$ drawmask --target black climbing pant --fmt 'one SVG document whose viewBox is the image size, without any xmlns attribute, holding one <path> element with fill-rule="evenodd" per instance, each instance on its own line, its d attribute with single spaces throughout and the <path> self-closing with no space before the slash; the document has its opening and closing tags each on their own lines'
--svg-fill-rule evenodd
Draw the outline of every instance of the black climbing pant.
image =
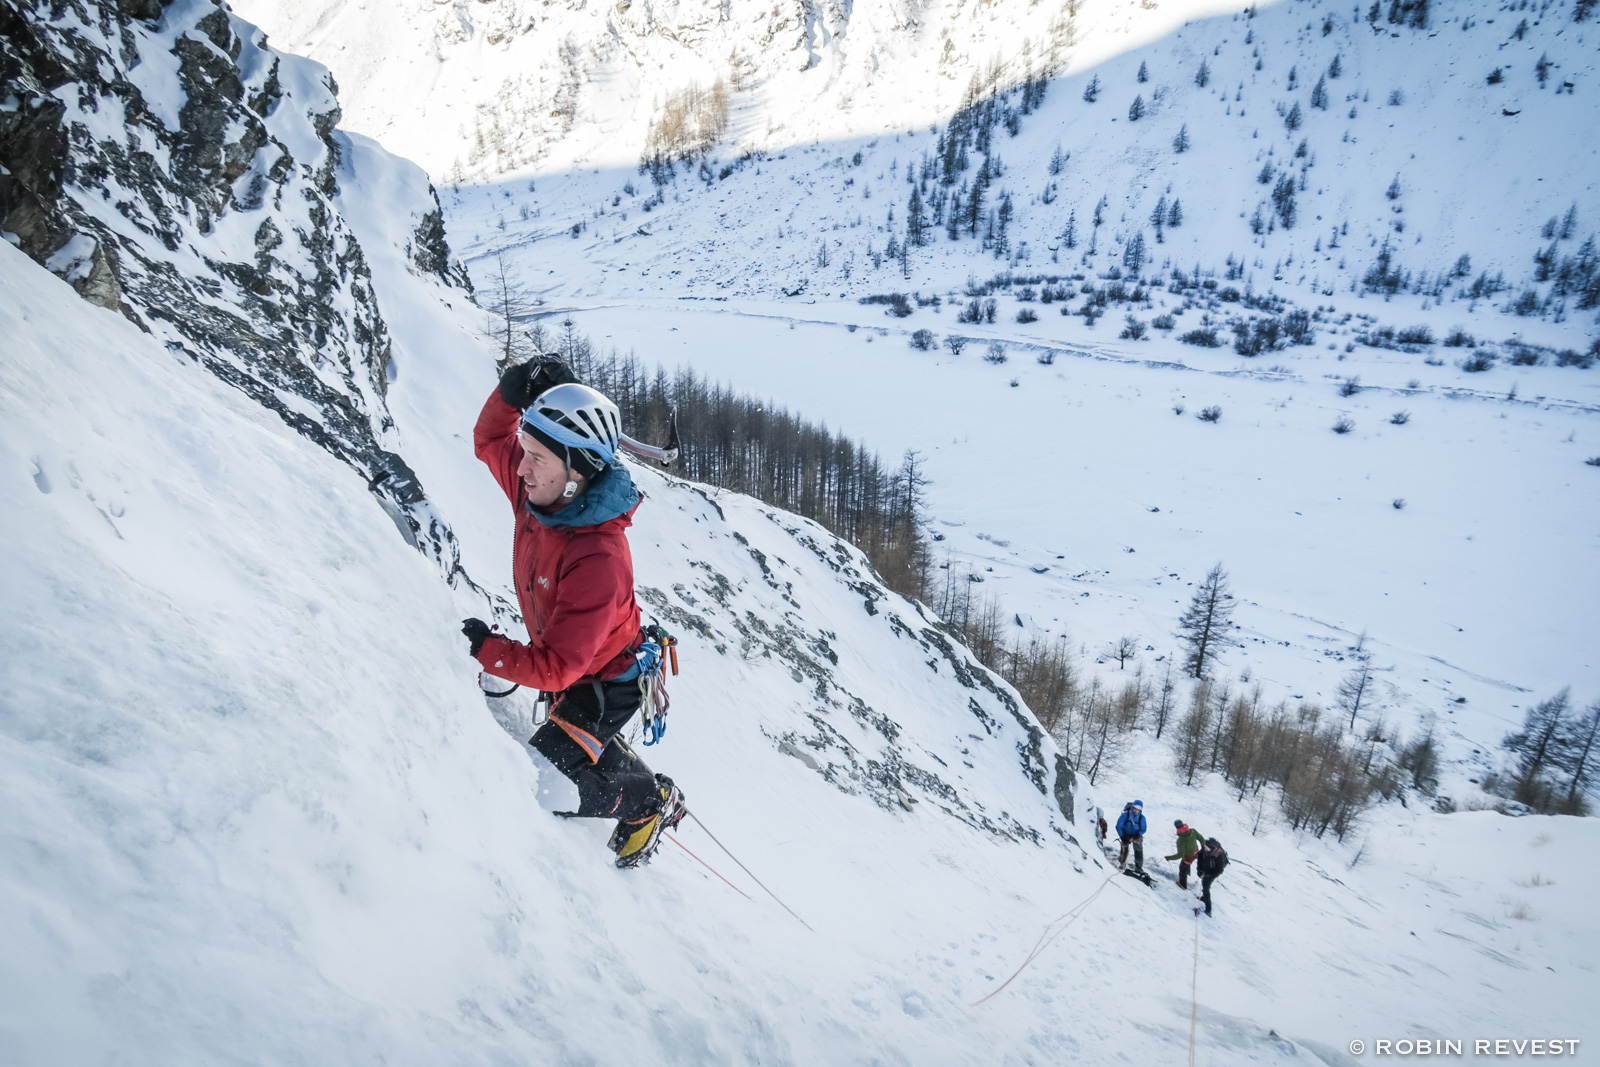
<svg viewBox="0 0 1600 1067">
<path fill-rule="evenodd" d="M 611 743 L 638 710 L 642 696 L 636 680 L 602 683 L 584 680 L 555 697 L 550 720 L 540 727 L 528 742 L 579 788 L 578 816 L 613 818 L 633 822 L 651 815 L 660 802 L 653 774 L 616 744 Z M 574 729 L 564 729 L 557 719 Z"/>
<path fill-rule="evenodd" d="M 1211 884 L 1219 876 L 1216 874 L 1209 874 L 1201 877 L 1201 898 L 1204 905 L 1204 910 L 1207 915 L 1212 915 Z"/>
<path fill-rule="evenodd" d="M 1129 837 L 1125 836 L 1120 837 L 1120 844 L 1119 867 L 1125 867 L 1131 845 L 1133 851 L 1135 863 L 1134 870 L 1143 871 L 1143 850 L 1142 835 Z"/>
</svg>

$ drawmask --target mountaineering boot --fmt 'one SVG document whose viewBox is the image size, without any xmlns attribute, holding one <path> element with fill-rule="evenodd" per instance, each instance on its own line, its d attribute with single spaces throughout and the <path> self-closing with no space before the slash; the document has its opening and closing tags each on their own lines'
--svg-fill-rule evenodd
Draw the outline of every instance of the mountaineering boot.
<svg viewBox="0 0 1600 1067">
<path fill-rule="evenodd" d="M 656 774 L 658 809 L 643 819 L 633 822 L 619 821 L 610 839 L 610 846 L 617 855 L 616 866 L 620 868 L 637 867 L 649 861 L 658 845 L 661 832 L 674 827 L 680 822 L 686 810 L 682 794 L 667 776 Z"/>
</svg>

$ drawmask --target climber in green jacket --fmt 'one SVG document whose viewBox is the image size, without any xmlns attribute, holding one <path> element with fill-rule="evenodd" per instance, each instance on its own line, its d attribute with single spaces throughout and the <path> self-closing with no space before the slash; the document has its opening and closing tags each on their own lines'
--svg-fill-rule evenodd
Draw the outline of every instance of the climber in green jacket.
<svg viewBox="0 0 1600 1067">
<path fill-rule="evenodd" d="M 1183 819 L 1174 819 L 1177 834 L 1176 851 L 1173 855 L 1165 856 L 1167 860 L 1181 860 L 1178 880 L 1179 889 L 1187 889 L 1187 878 L 1193 863 L 1205 843 L 1205 836 L 1188 826 Z"/>
</svg>

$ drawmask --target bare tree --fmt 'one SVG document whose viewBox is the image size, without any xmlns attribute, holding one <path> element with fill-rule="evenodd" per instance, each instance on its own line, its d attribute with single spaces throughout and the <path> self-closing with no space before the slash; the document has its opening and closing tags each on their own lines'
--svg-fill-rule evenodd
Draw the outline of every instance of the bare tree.
<svg viewBox="0 0 1600 1067">
<path fill-rule="evenodd" d="M 1369 662 L 1364 661 L 1342 680 L 1338 687 L 1336 696 L 1337 706 L 1350 714 L 1350 730 L 1354 730 L 1357 715 L 1367 700 L 1371 684 L 1371 668 Z"/>
<path fill-rule="evenodd" d="M 1188 646 L 1185 667 L 1190 676 L 1198 679 L 1204 677 L 1208 666 L 1216 657 L 1219 650 L 1230 642 L 1226 632 L 1234 606 L 1232 596 L 1229 592 L 1227 575 L 1220 562 L 1212 567 L 1195 593 L 1188 608 L 1180 618 L 1178 635 Z"/>
<path fill-rule="evenodd" d="M 1127 660 L 1136 656 L 1138 639 L 1137 635 L 1125 635 L 1111 646 L 1111 656 L 1119 662 L 1119 669 L 1124 669 Z"/>
<path fill-rule="evenodd" d="M 1547 771 L 1559 766 L 1559 751 L 1566 743 L 1567 714 L 1570 704 L 1570 691 L 1565 688 L 1553 697 L 1541 702 L 1526 713 L 1523 729 L 1506 737 L 1503 745 L 1519 755 L 1519 763 L 1513 785 L 1513 798 L 1542 810 L 1548 808 L 1551 790 L 1546 779 Z"/>
<path fill-rule="evenodd" d="M 1191 785 L 1206 751 L 1206 739 L 1211 730 L 1212 716 L 1211 686 L 1209 680 L 1202 678 L 1196 687 L 1190 703 L 1189 709 L 1177 724 L 1176 739 L 1178 750 L 1178 769 L 1183 774 L 1186 785 Z"/>
<path fill-rule="evenodd" d="M 1173 707 L 1173 694 L 1175 687 L 1172 680 L 1171 660 L 1169 656 L 1166 662 L 1162 683 L 1159 690 L 1159 699 L 1155 708 L 1156 731 L 1155 736 L 1159 740 L 1165 728 Z"/>
<path fill-rule="evenodd" d="M 1438 747 L 1434 735 L 1435 723 L 1430 720 L 1422 733 L 1400 750 L 1399 767 L 1410 774 L 1412 786 L 1422 792 L 1431 792 L 1438 774 Z"/>
<path fill-rule="evenodd" d="M 519 321 L 532 310 L 532 306 L 523 295 L 519 277 L 507 261 L 504 250 L 496 253 L 487 284 L 482 291 L 486 298 L 484 307 L 490 316 L 489 336 L 494 340 L 497 350 L 497 365 L 501 371 L 538 353 L 531 343 L 527 332 Z"/>
<path fill-rule="evenodd" d="M 1569 786 L 1564 807 L 1569 814 L 1582 814 L 1583 796 L 1594 787 L 1600 767 L 1596 763 L 1595 742 L 1600 736 L 1600 700 L 1596 700 L 1584 713 L 1584 717 L 1574 725 L 1568 751 L 1563 758 L 1564 770 L 1570 775 Z"/>
</svg>

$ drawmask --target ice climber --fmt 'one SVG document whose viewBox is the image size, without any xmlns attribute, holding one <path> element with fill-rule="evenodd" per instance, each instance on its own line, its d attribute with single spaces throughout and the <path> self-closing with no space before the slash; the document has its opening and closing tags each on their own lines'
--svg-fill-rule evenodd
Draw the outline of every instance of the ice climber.
<svg viewBox="0 0 1600 1067">
<path fill-rule="evenodd" d="M 1201 880 L 1201 897 L 1206 915 L 1212 915 L 1211 884 L 1222 873 L 1229 861 L 1227 854 L 1217 839 L 1213 837 L 1207 839 L 1197 858 L 1196 871 Z"/>
<path fill-rule="evenodd" d="M 1143 873 L 1143 836 L 1148 826 L 1143 811 L 1142 800 L 1136 799 L 1125 805 L 1115 824 L 1120 843 L 1119 868 L 1125 867 L 1131 845 L 1133 852 L 1136 872 Z"/>
<path fill-rule="evenodd" d="M 1177 837 L 1177 850 L 1173 855 L 1165 856 L 1167 860 L 1181 860 L 1178 880 L 1179 888 L 1187 889 L 1187 879 L 1193 862 L 1203 846 L 1205 839 L 1203 835 L 1189 827 L 1182 819 L 1174 819 Z"/>
<path fill-rule="evenodd" d="M 566 365 L 549 356 L 509 368 L 483 406 L 474 431 L 475 454 L 489 469 L 514 507 L 513 577 L 528 637 L 526 644 L 494 632 L 480 619 L 463 621 L 471 653 L 493 676 L 546 692 L 551 715 L 528 742 L 579 788 L 578 816 L 618 819 L 609 843 L 620 867 L 634 867 L 651 857 L 662 831 L 675 826 L 684 814 L 683 797 L 667 776 L 653 774 L 614 740 L 641 707 L 637 654 L 642 643 L 640 610 L 635 600 L 632 560 L 625 532 L 642 497 L 616 453 L 621 428 L 617 406 L 596 390 L 578 383 Z"/>
</svg>

